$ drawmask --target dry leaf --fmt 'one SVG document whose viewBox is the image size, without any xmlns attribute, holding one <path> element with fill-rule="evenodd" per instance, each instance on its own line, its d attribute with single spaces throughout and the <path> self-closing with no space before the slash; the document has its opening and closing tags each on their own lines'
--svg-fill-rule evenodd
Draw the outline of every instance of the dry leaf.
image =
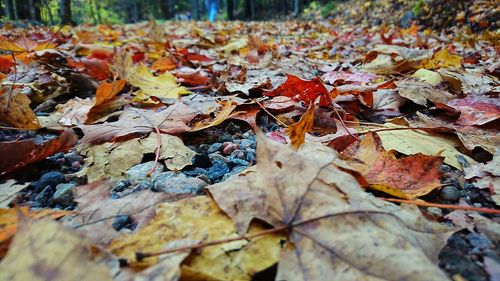
<svg viewBox="0 0 500 281">
<path fill-rule="evenodd" d="M 1 184 L 0 185 L 0 208 L 8 208 L 10 203 L 16 198 L 18 192 L 22 190 L 30 184 L 30 182 L 28 182 L 21 184 L 16 181 L 17 180 L 12 179 L 8 179 L 5 183 Z"/>
<path fill-rule="evenodd" d="M 173 75 L 167 72 L 164 73 L 158 76 L 151 74 L 146 66 L 141 64 L 136 69 L 133 74 L 129 74 L 127 79 L 130 84 L 137 87 L 147 96 L 153 96 L 160 97 L 177 99 L 181 95 L 185 94 L 189 94 L 189 91 L 184 87 L 178 85 Z"/>
<path fill-rule="evenodd" d="M 432 86 L 426 82 L 418 82 L 406 80 L 396 82 L 397 88 L 399 95 L 412 101 L 420 105 L 427 106 L 427 100 L 434 102 L 446 103 L 455 97 L 447 91 L 437 89 Z"/>
<path fill-rule="evenodd" d="M 96 91 L 96 95 L 95 106 L 96 106 L 100 105 L 110 100 L 123 89 L 127 81 L 123 80 L 116 80 L 111 83 L 103 82 L 97 87 Z"/>
<path fill-rule="evenodd" d="M 26 280 L 41 281 L 45 280 L 78 281 L 112 280 L 108 265 L 111 261 L 110 257 L 104 252 L 95 247 L 90 241 L 67 229 L 56 222 L 46 219 L 34 221 L 24 217 L 20 223 L 18 231 L 6 256 L 0 264 L 0 279 L 5 280 L 21 281 Z"/>
<path fill-rule="evenodd" d="M 364 177 L 371 188 L 402 198 L 414 198 L 424 195 L 441 186 L 440 179 L 440 168 L 443 161 L 443 157 L 429 156 L 418 154 L 405 157 L 397 160 L 394 154 L 386 151 L 382 147 L 381 142 L 378 136 L 372 133 L 367 133 L 360 142 L 352 145 L 345 150 L 342 154 L 350 165 Z"/>
<path fill-rule="evenodd" d="M 65 131 L 59 136 L 49 140 L 40 144 L 36 140 L 26 140 L 7 142 L 0 142 L 0 153 L 3 157 L 2 161 L 0 161 L 0 175 L 2 175 L 24 166 L 41 160 L 49 156 L 59 152 L 65 152 L 72 148 L 77 142 L 78 138 L 74 132 L 70 129 Z M 13 150 L 17 153 L 12 153 Z"/>
<path fill-rule="evenodd" d="M 291 125 L 287 128 L 287 132 L 290 138 L 291 142 L 291 146 L 297 149 L 299 146 L 305 142 L 305 136 L 307 132 L 311 131 L 314 123 L 315 107 L 312 103 L 304 114 L 303 114 L 298 122 Z"/>
<path fill-rule="evenodd" d="M 200 196 L 169 203 L 157 204 L 157 215 L 145 226 L 135 234 L 121 236 L 114 239 L 109 248 L 114 253 L 120 257 L 126 258 L 130 261 L 135 261 L 135 251 L 148 252 L 162 250 L 167 242 L 183 239 L 193 240 L 193 245 L 198 241 L 209 241 L 219 239 L 238 237 L 236 229 L 230 219 L 221 211 L 210 197 Z M 251 280 L 252 275 L 269 267 L 278 261 L 281 248 L 280 240 L 286 240 L 282 234 L 272 234 L 253 239 L 236 241 L 221 244 L 211 247 L 203 248 L 192 254 L 182 265 L 183 274 L 187 271 L 193 280 Z M 141 262 L 133 262 L 132 266 L 140 267 L 153 265 L 157 263 L 157 258 L 148 258 Z M 253 224 L 250 229 L 250 233 L 256 233 L 265 229 L 260 224 Z"/>
<path fill-rule="evenodd" d="M 36 116 L 29 106 L 30 100 L 25 94 L 15 91 L 10 94 L 7 92 L 2 92 L 0 89 L 0 122 L 8 126 L 16 128 L 25 129 L 36 129 L 40 128 L 39 122 Z"/>
<path fill-rule="evenodd" d="M 350 170 L 349 166 L 337 158 L 334 151 L 321 145 L 310 143 L 303 144 L 298 151 L 281 144 L 267 140 L 262 134 L 258 133 L 257 157 L 258 163 L 255 168 L 210 187 L 210 191 L 217 203 L 235 222 L 240 233 L 245 233 L 251 221 L 256 218 L 263 220 L 276 227 L 291 226 L 289 238 L 293 245 L 285 249 L 278 265 L 278 272 L 276 280 L 322 280 L 327 276 L 336 280 L 400 280 L 404 278 L 408 280 L 448 280 L 446 274 L 436 265 L 437 255 L 451 233 L 449 228 L 426 220 L 419 212 L 417 208 L 404 208 L 383 202 L 364 192 L 351 175 L 338 169 Z"/>
</svg>

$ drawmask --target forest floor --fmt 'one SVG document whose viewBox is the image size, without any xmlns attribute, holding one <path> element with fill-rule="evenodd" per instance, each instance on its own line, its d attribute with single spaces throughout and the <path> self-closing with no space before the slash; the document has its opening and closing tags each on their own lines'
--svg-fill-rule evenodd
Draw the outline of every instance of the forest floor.
<svg viewBox="0 0 500 281">
<path fill-rule="evenodd" d="M 0 32 L 0 280 L 465 280 L 473 281 L 500 280 L 500 205 L 499 68 L 498 32 L 471 33 L 465 28 L 452 28 L 440 34 L 417 25 L 401 28 L 375 25 L 365 27 L 324 20 L 305 22 L 146 22 L 132 25 L 18 28 L 5 23 Z"/>
</svg>

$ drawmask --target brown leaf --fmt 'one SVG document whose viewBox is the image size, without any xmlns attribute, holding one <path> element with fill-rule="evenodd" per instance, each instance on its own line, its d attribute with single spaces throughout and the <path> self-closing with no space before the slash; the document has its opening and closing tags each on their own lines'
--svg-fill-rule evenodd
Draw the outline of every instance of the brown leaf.
<svg viewBox="0 0 500 281">
<path fill-rule="evenodd" d="M 24 166 L 41 160 L 49 156 L 59 152 L 65 152 L 72 148 L 76 143 L 78 139 L 77 135 L 71 130 L 66 130 L 59 136 L 40 144 L 35 140 L 26 140 L 7 142 L 0 142 L 0 153 L 3 157 L 2 161 L 0 161 L 0 175 L 2 175 Z"/>
<path fill-rule="evenodd" d="M 326 275 L 339 280 L 399 280 L 405 278 L 409 280 L 448 280 L 446 274 L 435 264 L 440 250 L 451 233 L 449 228 L 426 220 L 419 212 L 417 208 L 404 208 L 384 202 L 364 192 L 351 175 L 338 169 L 350 170 L 349 166 L 338 158 L 333 150 L 318 144 L 306 143 L 297 151 L 284 145 L 267 140 L 262 134 L 258 133 L 257 157 L 258 164 L 244 173 L 232 177 L 224 182 L 211 186 L 209 190 L 218 204 L 233 220 L 241 234 L 247 231 L 250 221 L 256 218 L 264 221 L 276 227 L 289 226 L 289 238 L 294 245 L 285 249 L 278 265 L 277 280 L 322 280 Z"/>
<path fill-rule="evenodd" d="M 36 129 L 40 128 L 39 122 L 36 116 L 29 106 L 31 100 L 24 94 L 14 91 L 10 94 L 0 89 L 0 123 L 4 123 L 5 125 L 17 128 L 24 129 Z"/>
<path fill-rule="evenodd" d="M 112 280 L 108 263 L 112 261 L 109 255 L 96 247 L 87 239 L 83 238 L 73 231 L 67 229 L 56 222 L 46 219 L 34 221 L 24 217 L 20 222 L 19 229 L 8 253 L 0 265 L 0 279 L 17 281 L 28 280 L 40 281 L 45 280 L 78 280 L 82 281 L 105 280 Z M 113 265 L 117 266 L 117 260 Z"/>
<path fill-rule="evenodd" d="M 198 113 L 196 110 L 183 104 L 181 101 L 165 109 L 155 110 L 138 109 L 130 107 L 123 111 L 117 122 L 109 122 L 93 125 L 84 125 L 80 126 L 85 135 L 82 140 L 83 143 L 90 144 L 95 144 L 102 143 L 133 135 L 142 135 L 154 131 L 153 125 L 157 126 L 162 133 L 177 134 L 191 130 L 187 125 Z"/>
<path fill-rule="evenodd" d="M 483 125 L 490 122 L 500 119 L 500 98 L 489 98 L 482 96 L 470 96 L 463 99 L 455 99 L 448 102 L 447 105 L 461 112 L 459 119 L 455 123 L 462 125 Z"/>
<path fill-rule="evenodd" d="M 384 150 L 379 137 L 373 133 L 369 133 L 358 143 L 356 143 L 347 148 L 342 154 L 350 165 L 364 177 L 371 188 L 402 198 L 410 199 L 424 195 L 441 186 L 440 181 L 440 167 L 445 157 L 428 156 L 419 153 L 414 155 L 398 159 L 391 153 Z"/>
<path fill-rule="evenodd" d="M 121 233 L 113 228 L 113 223 L 118 216 L 129 216 L 131 221 L 137 224 L 135 228 L 140 228 L 150 220 L 155 215 L 155 205 L 161 202 L 182 198 L 168 193 L 155 193 L 148 190 L 133 193 L 122 198 L 117 199 L 111 198 L 111 191 L 113 187 L 111 180 L 100 180 L 86 185 L 75 187 L 73 190 L 78 207 L 77 214 L 70 219 L 65 220 L 65 224 L 73 228 L 82 233 L 96 244 L 107 245 L 112 239 Z"/>
</svg>

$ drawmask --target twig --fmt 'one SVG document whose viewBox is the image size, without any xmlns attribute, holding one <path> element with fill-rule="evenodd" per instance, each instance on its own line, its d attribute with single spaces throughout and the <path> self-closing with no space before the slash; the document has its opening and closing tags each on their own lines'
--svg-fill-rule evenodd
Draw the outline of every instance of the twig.
<svg viewBox="0 0 500 281">
<path fill-rule="evenodd" d="M 366 132 L 360 132 L 355 134 L 361 134 L 359 135 L 366 134 L 372 132 L 378 132 L 387 131 L 406 130 L 419 130 L 423 131 L 436 132 L 434 131 L 440 127 L 433 127 L 435 128 L 429 127 L 421 127 L 417 128 L 407 127 L 399 127 L 397 128 L 387 128 L 371 130 L 367 130 Z"/>
<path fill-rule="evenodd" d="M 283 126 L 286 127 L 288 127 L 288 125 L 287 125 L 280 120 L 266 109 L 257 99 L 253 99 L 253 101 L 254 101 L 268 114 L 279 123 Z"/>
<path fill-rule="evenodd" d="M 477 207 L 453 205 L 447 204 L 431 203 L 419 200 L 413 200 L 393 198 L 386 198 L 378 197 L 386 201 L 398 203 L 404 203 L 428 207 L 433 207 L 445 209 L 452 209 L 470 211 L 475 211 L 485 213 L 496 214 L 500 214 L 500 210 L 494 209 Z"/>
<path fill-rule="evenodd" d="M 360 139 L 349 131 L 347 127 L 344 122 L 344 121 L 336 109 L 335 106 L 332 106 L 333 110 L 336 114 L 339 119 L 339 120 L 344 128 L 348 134 L 358 141 L 360 141 Z"/>
</svg>

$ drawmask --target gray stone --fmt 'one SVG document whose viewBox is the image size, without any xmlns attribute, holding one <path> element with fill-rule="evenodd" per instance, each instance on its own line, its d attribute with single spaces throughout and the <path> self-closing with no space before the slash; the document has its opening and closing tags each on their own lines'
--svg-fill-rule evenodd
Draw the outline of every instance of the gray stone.
<svg viewBox="0 0 500 281">
<path fill-rule="evenodd" d="M 49 185 L 48 185 L 35 197 L 35 201 L 37 201 L 41 207 L 44 207 L 48 205 L 49 204 L 49 200 L 51 199 L 55 189 L 56 188 Z"/>
<path fill-rule="evenodd" d="M 243 171 L 248 168 L 245 166 L 235 166 L 230 172 L 224 175 L 222 179 L 223 181 L 227 179 L 232 176 L 242 172 Z"/>
<path fill-rule="evenodd" d="M 427 207 L 427 212 L 429 213 L 435 217 L 442 217 L 443 213 L 441 209 L 439 208 L 433 207 L 429 207 L 428 209 Z"/>
<path fill-rule="evenodd" d="M 188 194 L 190 193 L 195 194 L 199 194 L 203 193 L 204 187 L 208 185 L 206 182 L 198 178 L 192 177 L 187 177 L 183 173 L 179 172 L 173 172 L 169 171 L 160 174 L 154 181 L 152 189 L 156 191 L 178 194 Z"/>
<path fill-rule="evenodd" d="M 232 158 L 231 161 L 234 165 L 239 166 L 245 166 L 245 167 L 249 166 L 249 162 L 245 160 L 237 158 Z"/>
<path fill-rule="evenodd" d="M 34 185 L 34 191 L 38 193 L 45 189 L 48 186 L 54 187 L 61 183 L 65 181 L 65 178 L 63 173 L 56 171 L 52 171 L 54 172 L 49 172 L 44 174 Z"/>
<path fill-rule="evenodd" d="M 154 161 L 144 163 L 134 166 L 124 173 L 129 181 L 130 181 L 131 185 L 135 185 L 142 181 L 143 180 L 147 179 L 147 175 L 154 165 Z M 157 163 L 155 170 L 150 177 L 149 180 L 154 180 L 159 174 L 163 172 L 165 168 L 163 164 L 159 163 Z"/>
<path fill-rule="evenodd" d="M 455 202 L 459 200 L 460 194 L 458 190 L 455 186 L 451 185 L 450 185 L 442 188 L 440 194 L 442 199 L 452 202 Z"/>
<path fill-rule="evenodd" d="M 240 144 L 241 149 L 251 148 L 255 149 L 256 148 L 256 144 L 255 141 L 248 139 L 243 139 Z"/>
<path fill-rule="evenodd" d="M 212 154 L 221 150 L 223 146 L 223 144 L 221 143 L 215 143 L 211 145 L 207 151 L 207 154 Z"/>
<path fill-rule="evenodd" d="M 58 204 L 64 207 L 67 207 L 74 204 L 73 198 L 74 200 L 72 189 L 77 185 L 73 183 L 64 183 L 62 184 L 57 185 L 56 190 L 53 195 L 52 197 L 52 201 L 54 204 Z"/>
</svg>

